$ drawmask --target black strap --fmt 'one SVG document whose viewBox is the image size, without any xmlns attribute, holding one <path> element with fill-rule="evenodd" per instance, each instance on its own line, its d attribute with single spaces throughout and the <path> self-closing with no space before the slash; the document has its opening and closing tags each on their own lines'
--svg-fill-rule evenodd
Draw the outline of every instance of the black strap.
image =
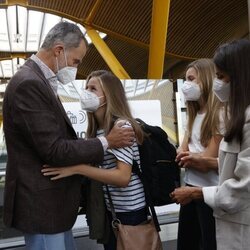
<svg viewBox="0 0 250 250">
<path fill-rule="evenodd" d="M 155 227 L 158 232 L 161 231 L 158 219 L 156 213 L 151 196 L 150 195 L 149 189 L 144 177 L 138 164 L 137 161 L 133 160 L 132 172 L 138 175 L 143 185 L 145 194 L 146 203 L 149 209 L 150 209 L 150 213 L 153 219 Z"/>
<path fill-rule="evenodd" d="M 109 185 L 105 185 L 109 201 L 111 211 L 112 217 L 112 226 L 113 228 L 117 228 L 117 224 L 121 224 L 120 220 L 118 219 L 117 218 L 114 207 L 112 199 L 110 193 L 108 186 Z"/>
<path fill-rule="evenodd" d="M 149 211 L 153 219 L 155 227 L 158 232 L 161 231 L 160 227 L 156 213 L 152 200 L 150 196 L 150 191 L 149 193 L 148 187 L 140 169 L 139 168 L 138 164 L 134 159 L 133 162 L 132 171 L 138 175 L 142 182 L 144 188 L 146 204 L 150 211 Z M 117 219 L 113 203 L 108 186 L 109 185 L 105 185 L 109 201 L 112 217 L 113 221 L 112 222 L 112 227 L 116 228 L 117 227 L 117 223 L 121 223 L 119 219 Z"/>
<path fill-rule="evenodd" d="M 115 212 L 114 206 L 113 203 L 109 190 L 108 185 L 105 185 L 109 201 L 110 205 L 110 206 L 112 217 L 114 220 L 117 219 Z"/>
</svg>

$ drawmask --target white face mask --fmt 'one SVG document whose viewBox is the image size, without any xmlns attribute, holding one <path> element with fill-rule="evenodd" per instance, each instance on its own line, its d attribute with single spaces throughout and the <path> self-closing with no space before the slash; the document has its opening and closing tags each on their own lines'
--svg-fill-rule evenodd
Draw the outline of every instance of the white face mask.
<svg viewBox="0 0 250 250">
<path fill-rule="evenodd" d="M 56 56 L 57 70 L 58 70 L 56 74 L 57 77 L 60 82 L 64 85 L 69 83 L 75 80 L 76 78 L 77 68 L 73 67 L 67 66 L 67 59 L 64 50 L 64 56 L 66 64 L 66 67 L 64 67 L 61 69 L 59 69 L 58 59 Z"/>
<path fill-rule="evenodd" d="M 94 112 L 100 107 L 106 104 L 107 103 L 103 103 L 101 106 L 100 103 L 100 98 L 105 97 L 103 96 L 98 97 L 95 93 L 92 92 L 87 90 L 83 90 L 80 96 L 81 108 L 86 111 L 89 112 Z"/>
<path fill-rule="evenodd" d="M 201 95 L 201 91 L 200 87 L 197 83 L 189 81 L 184 81 L 182 88 L 181 88 L 184 95 L 186 101 L 195 101 L 199 100 Z"/>
<path fill-rule="evenodd" d="M 213 82 L 213 91 L 214 93 L 218 98 L 221 102 L 227 102 L 229 100 L 230 92 L 230 83 L 225 83 L 224 81 L 220 80 L 217 78 L 215 78 Z"/>
</svg>

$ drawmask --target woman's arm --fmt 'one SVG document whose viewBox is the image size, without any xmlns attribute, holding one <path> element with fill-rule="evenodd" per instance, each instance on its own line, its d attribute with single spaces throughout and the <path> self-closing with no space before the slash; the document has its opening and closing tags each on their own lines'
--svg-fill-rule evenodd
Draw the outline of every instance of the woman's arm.
<svg viewBox="0 0 250 250">
<path fill-rule="evenodd" d="M 121 161 L 117 161 L 117 167 L 113 169 L 103 169 L 84 164 L 66 167 L 61 167 L 57 168 L 49 167 L 48 166 L 43 169 L 42 172 L 44 176 L 53 176 L 50 180 L 55 180 L 70 176 L 76 174 L 83 175 L 92 179 L 102 182 L 106 184 L 109 184 L 120 187 L 126 187 L 128 184 L 131 178 L 132 167 L 129 165 Z"/>
<path fill-rule="evenodd" d="M 181 167 L 185 168 L 189 166 L 194 166 L 195 168 L 199 168 L 200 165 L 200 170 L 201 168 L 204 172 L 207 170 L 213 170 L 211 169 L 217 170 L 218 168 L 218 158 L 213 157 L 201 156 L 202 155 L 188 153 L 181 158 L 182 163 L 183 161 L 183 166 Z"/>
<path fill-rule="evenodd" d="M 201 155 L 201 156 L 208 157 L 213 157 L 217 158 L 218 157 L 219 147 L 221 141 L 223 137 L 222 135 L 216 134 L 218 135 L 214 135 L 211 139 L 208 145 L 205 150 Z"/>
<path fill-rule="evenodd" d="M 184 187 L 176 188 L 170 195 L 170 196 L 175 203 L 179 204 L 184 205 L 189 203 L 190 202 L 195 199 L 202 199 L 204 198 L 203 191 L 204 188 L 198 187 L 190 187 L 186 186 Z M 186 167 L 185 164 L 189 164 L 192 166 L 197 166 L 197 170 L 199 166 L 203 166 L 198 169 L 217 169 L 218 167 L 218 162 L 217 158 L 211 157 L 204 157 L 196 154 L 192 155 L 190 154 L 188 155 L 183 157 L 182 160 L 184 163 L 183 167 Z M 209 187 L 210 190 L 214 189 L 216 187 Z"/>
<path fill-rule="evenodd" d="M 198 153 L 200 154 L 188 152 L 182 152 L 179 156 L 180 163 L 179 164 L 184 168 L 192 168 L 205 173 L 212 170 L 218 171 L 218 165 L 217 160 L 219 148 L 220 141 L 221 141 L 223 137 L 221 135 L 217 135 L 212 137 L 207 147 L 203 153 Z"/>
<path fill-rule="evenodd" d="M 206 149 L 202 154 L 198 154 L 189 152 L 183 152 L 179 154 L 180 165 L 185 168 L 192 168 L 197 170 L 201 172 L 207 172 L 211 170 L 218 170 L 218 164 L 217 159 L 219 147 L 219 144 L 222 138 L 221 134 L 216 136 L 212 137 Z M 182 187 L 174 190 L 170 195 L 173 200 L 177 203 L 183 205 L 187 204 L 194 199 L 203 199 L 203 195 L 202 188 L 198 187 Z"/>
<path fill-rule="evenodd" d="M 178 158 L 178 154 L 184 151 L 188 151 L 188 135 L 187 130 L 184 135 L 183 141 L 182 142 L 180 146 L 177 150 L 177 156 Z"/>
<path fill-rule="evenodd" d="M 182 162 L 180 160 L 183 156 L 188 154 L 189 153 L 188 149 L 189 151 L 188 146 L 188 137 L 187 130 L 184 135 L 183 141 L 182 142 L 180 146 L 177 150 L 177 155 L 175 161 L 179 163 L 178 164 L 181 168 L 182 166 Z"/>
<path fill-rule="evenodd" d="M 246 121 L 243 128 L 243 138 L 241 143 L 234 140 L 229 143 L 223 142 L 221 149 L 220 157 L 221 177 L 221 183 L 218 187 L 213 189 L 212 187 L 203 188 L 203 192 L 205 201 L 208 205 L 212 207 L 217 215 L 222 215 L 226 213 L 230 214 L 234 214 L 249 208 L 250 200 L 250 133 L 250 107 L 249 111 L 246 115 Z"/>
</svg>

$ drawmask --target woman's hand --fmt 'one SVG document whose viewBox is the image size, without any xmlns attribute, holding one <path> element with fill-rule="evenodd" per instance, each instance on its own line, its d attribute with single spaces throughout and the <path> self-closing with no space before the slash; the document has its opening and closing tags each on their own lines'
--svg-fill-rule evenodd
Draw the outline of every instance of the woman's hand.
<svg viewBox="0 0 250 250">
<path fill-rule="evenodd" d="M 179 165 L 184 168 L 191 168 L 196 170 L 200 172 L 206 173 L 209 171 L 213 170 L 217 171 L 218 167 L 218 165 L 217 158 L 211 157 L 205 157 L 199 154 L 196 154 L 190 153 L 186 155 L 184 155 L 181 157 Z"/>
<path fill-rule="evenodd" d="M 184 151 L 186 152 L 182 152 L 177 155 L 176 160 L 177 161 L 179 166 L 183 168 L 187 168 L 194 169 L 200 172 L 206 173 L 211 170 L 212 170 L 209 163 L 207 165 L 207 159 L 203 157 L 202 156 L 201 154 L 197 153 L 192 153 L 188 151 Z"/>
<path fill-rule="evenodd" d="M 203 197 L 202 188 L 198 187 L 191 187 L 187 186 L 185 187 L 181 187 L 174 190 L 170 195 L 170 196 L 174 202 L 175 202 L 178 204 L 185 205 L 189 203 L 194 199 L 202 199 Z"/>
<path fill-rule="evenodd" d="M 76 174 L 73 166 L 71 167 L 49 167 L 48 165 L 44 165 L 44 168 L 40 171 L 42 172 L 44 176 L 54 176 L 49 179 L 53 180 L 57 180 L 63 178 L 68 177 L 72 175 Z"/>
<path fill-rule="evenodd" d="M 181 168 L 183 164 L 181 161 L 181 159 L 185 156 L 187 156 L 191 153 L 188 151 L 179 151 L 179 154 L 178 152 L 175 160 L 175 161 L 179 163 L 178 164 Z"/>
</svg>

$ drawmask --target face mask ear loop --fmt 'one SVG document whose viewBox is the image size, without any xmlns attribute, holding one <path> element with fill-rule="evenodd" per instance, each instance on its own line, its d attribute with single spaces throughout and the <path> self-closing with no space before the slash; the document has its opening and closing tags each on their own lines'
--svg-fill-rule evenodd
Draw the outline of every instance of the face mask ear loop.
<svg viewBox="0 0 250 250">
<path fill-rule="evenodd" d="M 64 56 L 66 65 L 66 68 L 68 66 L 67 62 L 66 53 L 65 49 L 63 47 L 64 52 Z"/>
<path fill-rule="evenodd" d="M 99 108 L 107 104 L 107 102 L 105 102 L 98 107 Z"/>
<path fill-rule="evenodd" d="M 56 61 L 57 71 L 58 73 L 59 69 L 58 58 L 56 56 Z"/>
</svg>

